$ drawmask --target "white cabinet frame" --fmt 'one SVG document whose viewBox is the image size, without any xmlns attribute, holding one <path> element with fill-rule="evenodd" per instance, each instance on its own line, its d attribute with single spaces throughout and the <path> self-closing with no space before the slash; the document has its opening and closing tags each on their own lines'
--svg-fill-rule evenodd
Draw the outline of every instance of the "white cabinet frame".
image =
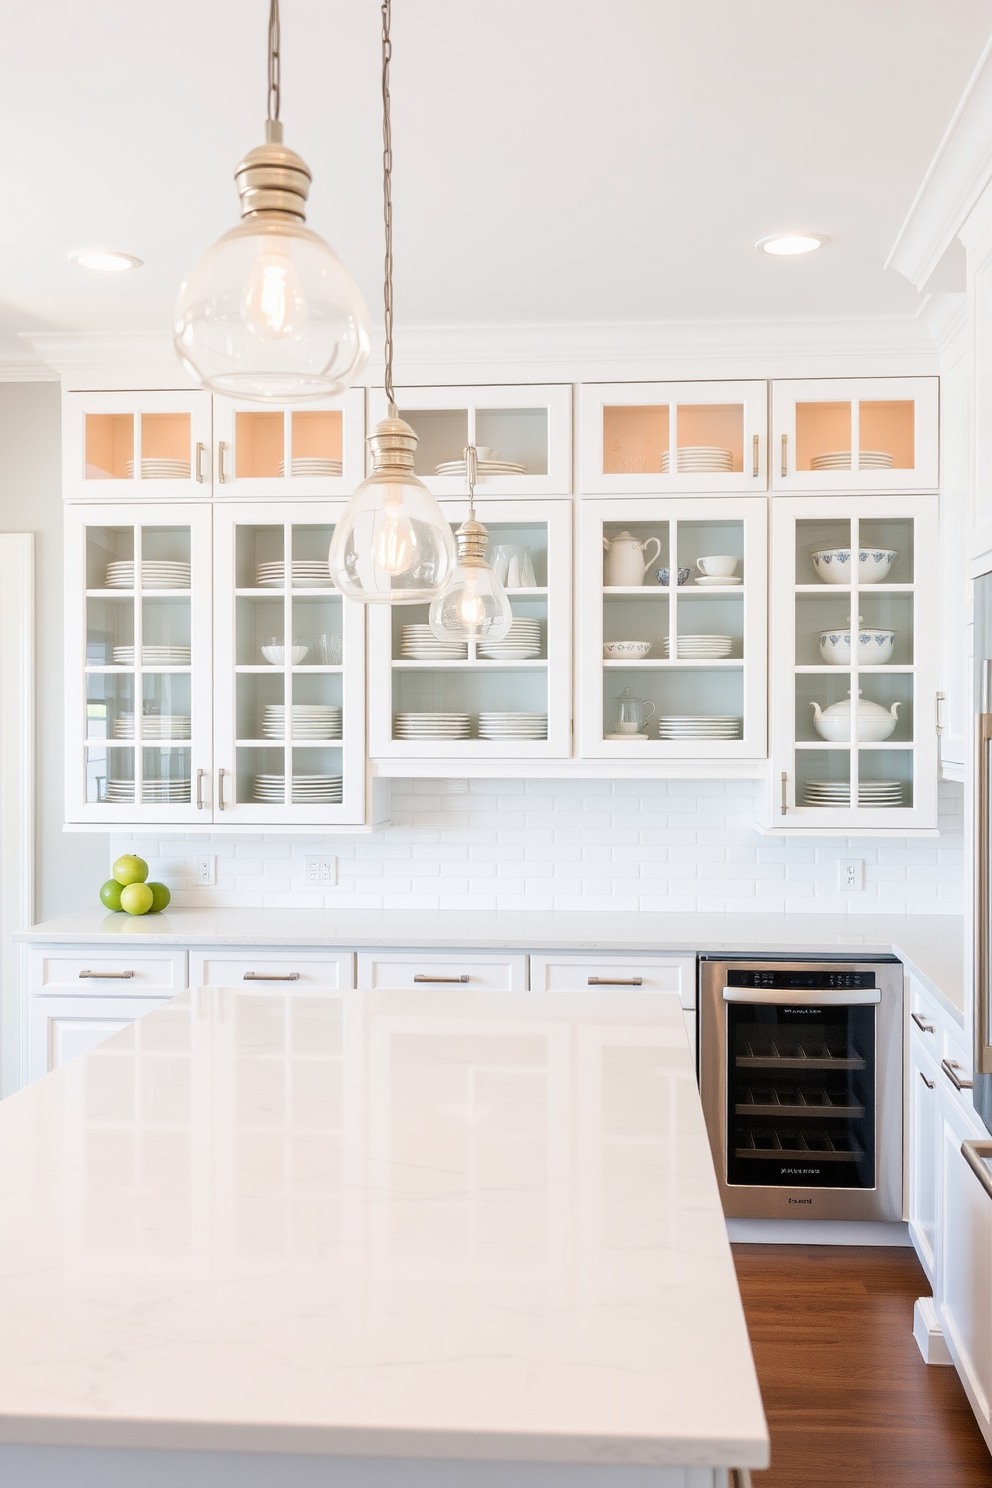
<svg viewBox="0 0 992 1488">
<path fill-rule="evenodd" d="M 214 426 L 216 443 L 214 496 L 218 498 L 242 501 L 322 499 L 350 495 L 365 476 L 365 434 L 366 390 L 358 386 L 337 397 L 308 401 L 295 409 L 278 405 L 268 409 L 258 402 L 217 396 L 214 400 Z M 336 476 L 237 477 L 238 449 L 237 414 L 259 415 L 266 412 L 283 416 L 283 458 L 285 470 L 290 471 L 293 452 L 293 413 L 341 412 L 342 417 L 342 475 Z"/>
<path fill-rule="evenodd" d="M 65 500 L 104 503 L 115 501 L 132 502 L 147 499 L 154 502 L 199 500 L 211 497 L 212 400 L 209 393 L 187 389 L 173 391 L 117 392 L 65 392 L 62 404 L 63 467 L 63 492 Z M 181 479 L 142 479 L 142 417 L 169 415 L 188 415 L 190 422 L 190 477 Z M 133 419 L 133 449 L 134 474 L 129 478 L 107 479 L 86 478 L 86 421 L 88 415 L 104 416 L 127 415 Z"/>
<path fill-rule="evenodd" d="M 900 492 L 936 490 L 939 482 L 938 447 L 939 380 L 935 377 L 775 381 L 772 387 L 771 483 L 773 491 L 787 493 L 804 491 L 813 494 L 861 491 L 868 492 Z M 866 470 L 796 470 L 797 405 L 809 403 L 851 403 L 851 461 L 855 463 L 860 446 L 860 406 L 862 402 L 905 402 L 914 403 L 914 458 L 912 467 Z"/>
</svg>

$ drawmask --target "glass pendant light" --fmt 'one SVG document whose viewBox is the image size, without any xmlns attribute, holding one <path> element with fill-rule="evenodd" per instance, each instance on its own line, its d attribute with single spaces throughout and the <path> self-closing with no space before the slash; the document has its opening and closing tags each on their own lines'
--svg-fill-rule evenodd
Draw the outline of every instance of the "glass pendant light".
<svg viewBox="0 0 992 1488">
<path fill-rule="evenodd" d="M 433 599 L 447 587 L 456 558 L 451 529 L 431 491 L 412 472 L 418 439 L 412 428 L 398 416 L 393 383 L 393 270 L 391 174 L 392 165 L 389 79 L 391 0 L 382 1 L 383 193 L 385 237 L 384 317 L 385 331 L 385 388 L 390 414 L 373 428 L 368 439 L 373 470 L 351 497 L 335 530 L 329 553 L 330 578 L 345 595 L 365 603 L 409 604 Z"/>
<path fill-rule="evenodd" d="M 489 532 L 475 517 L 474 492 L 477 470 L 476 449 L 470 446 L 464 449 L 470 500 L 468 519 L 456 530 L 457 564 L 447 589 L 432 602 L 429 617 L 430 628 L 439 639 L 455 638 L 460 641 L 501 640 L 507 635 L 513 618 L 509 600 L 502 585 L 485 558 Z"/>
<path fill-rule="evenodd" d="M 289 401 L 335 395 L 351 385 L 365 363 L 370 345 L 368 311 L 352 276 L 324 240 L 305 226 L 305 204 L 312 177 L 303 159 L 283 144 L 280 117 L 280 29 L 278 0 L 270 0 L 268 113 L 264 145 L 250 151 L 234 172 L 242 204 L 242 221 L 208 251 L 181 286 L 174 314 L 174 344 L 182 364 L 202 385 L 219 392 L 250 399 Z"/>
</svg>

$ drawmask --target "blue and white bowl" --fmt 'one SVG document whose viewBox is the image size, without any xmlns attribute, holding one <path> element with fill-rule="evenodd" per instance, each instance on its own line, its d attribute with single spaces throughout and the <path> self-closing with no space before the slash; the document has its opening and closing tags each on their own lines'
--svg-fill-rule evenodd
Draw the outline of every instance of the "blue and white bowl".
<svg viewBox="0 0 992 1488">
<path fill-rule="evenodd" d="M 848 548 L 818 550 L 811 555 L 811 560 L 818 577 L 826 583 L 849 585 L 852 581 L 852 550 Z M 866 547 L 859 549 L 857 582 L 863 586 L 882 582 L 886 578 L 898 555 L 897 550 Z"/>
<path fill-rule="evenodd" d="M 664 586 L 669 586 L 671 581 L 671 571 L 667 567 L 656 570 L 656 576 L 660 584 Z M 681 586 L 685 584 L 690 576 L 691 570 L 689 567 L 680 567 L 677 571 L 677 585 Z"/>
<path fill-rule="evenodd" d="M 883 665 L 892 660 L 896 631 L 870 627 L 858 627 L 858 666 Z M 850 666 L 852 658 L 851 631 L 849 627 L 840 627 L 832 630 L 819 631 L 819 650 L 823 661 L 831 665 Z"/>
</svg>

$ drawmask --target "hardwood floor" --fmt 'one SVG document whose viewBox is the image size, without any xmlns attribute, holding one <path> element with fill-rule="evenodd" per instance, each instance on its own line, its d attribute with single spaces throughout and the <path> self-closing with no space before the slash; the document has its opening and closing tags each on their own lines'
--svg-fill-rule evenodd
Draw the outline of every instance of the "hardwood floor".
<svg viewBox="0 0 992 1488">
<path fill-rule="evenodd" d="M 734 1245 L 734 1255 L 771 1436 L 772 1467 L 752 1475 L 755 1488 L 992 1488 L 992 1461 L 954 1369 L 925 1366 L 912 1337 L 913 1303 L 931 1290 L 912 1249 Z"/>
</svg>

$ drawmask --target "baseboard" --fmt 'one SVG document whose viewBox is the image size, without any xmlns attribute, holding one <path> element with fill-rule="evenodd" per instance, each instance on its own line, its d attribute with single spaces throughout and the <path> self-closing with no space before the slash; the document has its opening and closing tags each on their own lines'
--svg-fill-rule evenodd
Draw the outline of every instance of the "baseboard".
<svg viewBox="0 0 992 1488">
<path fill-rule="evenodd" d="M 953 1362 L 937 1318 L 933 1297 L 919 1297 L 914 1306 L 913 1334 L 925 1363 L 937 1366 L 951 1366 Z"/>
<path fill-rule="evenodd" d="M 728 1237 L 732 1243 L 886 1246 L 911 1247 L 908 1225 L 902 1222 L 878 1222 L 856 1221 L 749 1219 L 733 1218 L 726 1221 Z"/>
</svg>

